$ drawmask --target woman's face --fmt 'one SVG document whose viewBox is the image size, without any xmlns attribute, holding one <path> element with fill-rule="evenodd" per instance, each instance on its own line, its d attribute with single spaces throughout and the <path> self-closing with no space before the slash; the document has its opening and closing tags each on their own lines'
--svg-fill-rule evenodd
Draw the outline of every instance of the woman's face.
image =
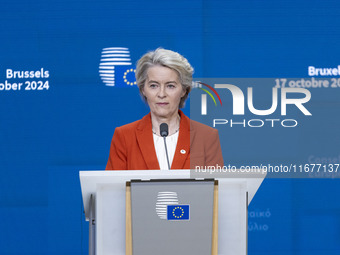
<svg viewBox="0 0 340 255">
<path fill-rule="evenodd" d="M 177 72 L 169 68 L 161 66 L 152 66 L 147 71 L 147 77 L 142 93 L 146 98 L 151 112 L 155 117 L 164 118 L 170 118 L 173 116 L 177 115 L 179 104 L 181 99 L 185 94 L 179 79 Z"/>
</svg>

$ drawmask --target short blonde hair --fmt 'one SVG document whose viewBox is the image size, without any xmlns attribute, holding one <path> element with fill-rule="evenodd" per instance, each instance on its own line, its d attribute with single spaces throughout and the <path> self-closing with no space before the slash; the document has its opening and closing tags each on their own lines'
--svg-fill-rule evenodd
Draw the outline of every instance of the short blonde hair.
<svg viewBox="0 0 340 255">
<path fill-rule="evenodd" d="M 179 108 L 184 107 L 188 95 L 192 88 L 192 76 L 194 70 L 186 58 L 179 54 L 179 53 L 161 48 L 159 48 L 154 51 L 151 51 L 142 56 L 137 63 L 136 72 L 136 79 L 138 87 L 142 97 L 146 102 L 146 99 L 142 92 L 147 78 L 147 72 L 149 68 L 157 65 L 167 67 L 177 72 L 183 89 L 186 93 L 181 99 L 179 104 Z"/>
</svg>

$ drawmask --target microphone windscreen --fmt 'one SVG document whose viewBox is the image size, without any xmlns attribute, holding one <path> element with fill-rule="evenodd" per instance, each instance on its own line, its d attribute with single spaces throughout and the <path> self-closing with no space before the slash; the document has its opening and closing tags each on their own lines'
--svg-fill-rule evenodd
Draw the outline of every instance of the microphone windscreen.
<svg viewBox="0 0 340 255">
<path fill-rule="evenodd" d="M 168 127 L 167 123 L 162 123 L 160 126 L 160 134 L 163 138 L 164 137 L 168 136 Z"/>
</svg>

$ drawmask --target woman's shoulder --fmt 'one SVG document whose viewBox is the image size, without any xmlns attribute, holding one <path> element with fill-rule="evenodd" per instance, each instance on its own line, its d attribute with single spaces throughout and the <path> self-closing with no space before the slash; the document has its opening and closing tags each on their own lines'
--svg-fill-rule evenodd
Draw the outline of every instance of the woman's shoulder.
<svg viewBox="0 0 340 255">
<path fill-rule="evenodd" d="M 132 130 L 136 129 L 136 128 L 141 121 L 142 120 L 138 120 L 133 122 L 117 127 L 116 128 L 116 129 L 123 130 Z"/>
<path fill-rule="evenodd" d="M 116 126 L 116 131 L 125 133 L 129 133 L 133 132 L 137 129 L 143 129 L 145 125 L 147 125 L 149 117 L 150 118 L 149 114 L 148 114 L 141 119 L 124 125 L 117 127 Z"/>
<path fill-rule="evenodd" d="M 197 121 L 190 119 L 190 129 L 195 131 L 197 132 L 201 132 L 209 134 L 210 133 L 216 133 L 218 132 L 217 129 L 216 129 L 205 124 L 203 124 Z"/>
</svg>

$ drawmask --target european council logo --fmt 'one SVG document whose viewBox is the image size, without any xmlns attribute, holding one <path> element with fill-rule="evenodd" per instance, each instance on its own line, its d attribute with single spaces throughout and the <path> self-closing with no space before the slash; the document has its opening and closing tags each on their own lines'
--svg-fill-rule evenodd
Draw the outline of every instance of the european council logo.
<svg viewBox="0 0 340 255">
<path fill-rule="evenodd" d="M 190 210 L 189 205 L 168 205 L 167 208 L 167 220 L 189 220 L 190 217 L 188 216 L 190 215 L 189 208 Z"/>
<path fill-rule="evenodd" d="M 125 87 L 129 87 L 136 86 L 135 71 L 136 71 L 131 62 L 130 53 L 129 49 L 124 47 L 109 47 L 102 50 L 101 59 L 99 67 L 99 74 L 103 82 L 106 86 Z"/>
</svg>

